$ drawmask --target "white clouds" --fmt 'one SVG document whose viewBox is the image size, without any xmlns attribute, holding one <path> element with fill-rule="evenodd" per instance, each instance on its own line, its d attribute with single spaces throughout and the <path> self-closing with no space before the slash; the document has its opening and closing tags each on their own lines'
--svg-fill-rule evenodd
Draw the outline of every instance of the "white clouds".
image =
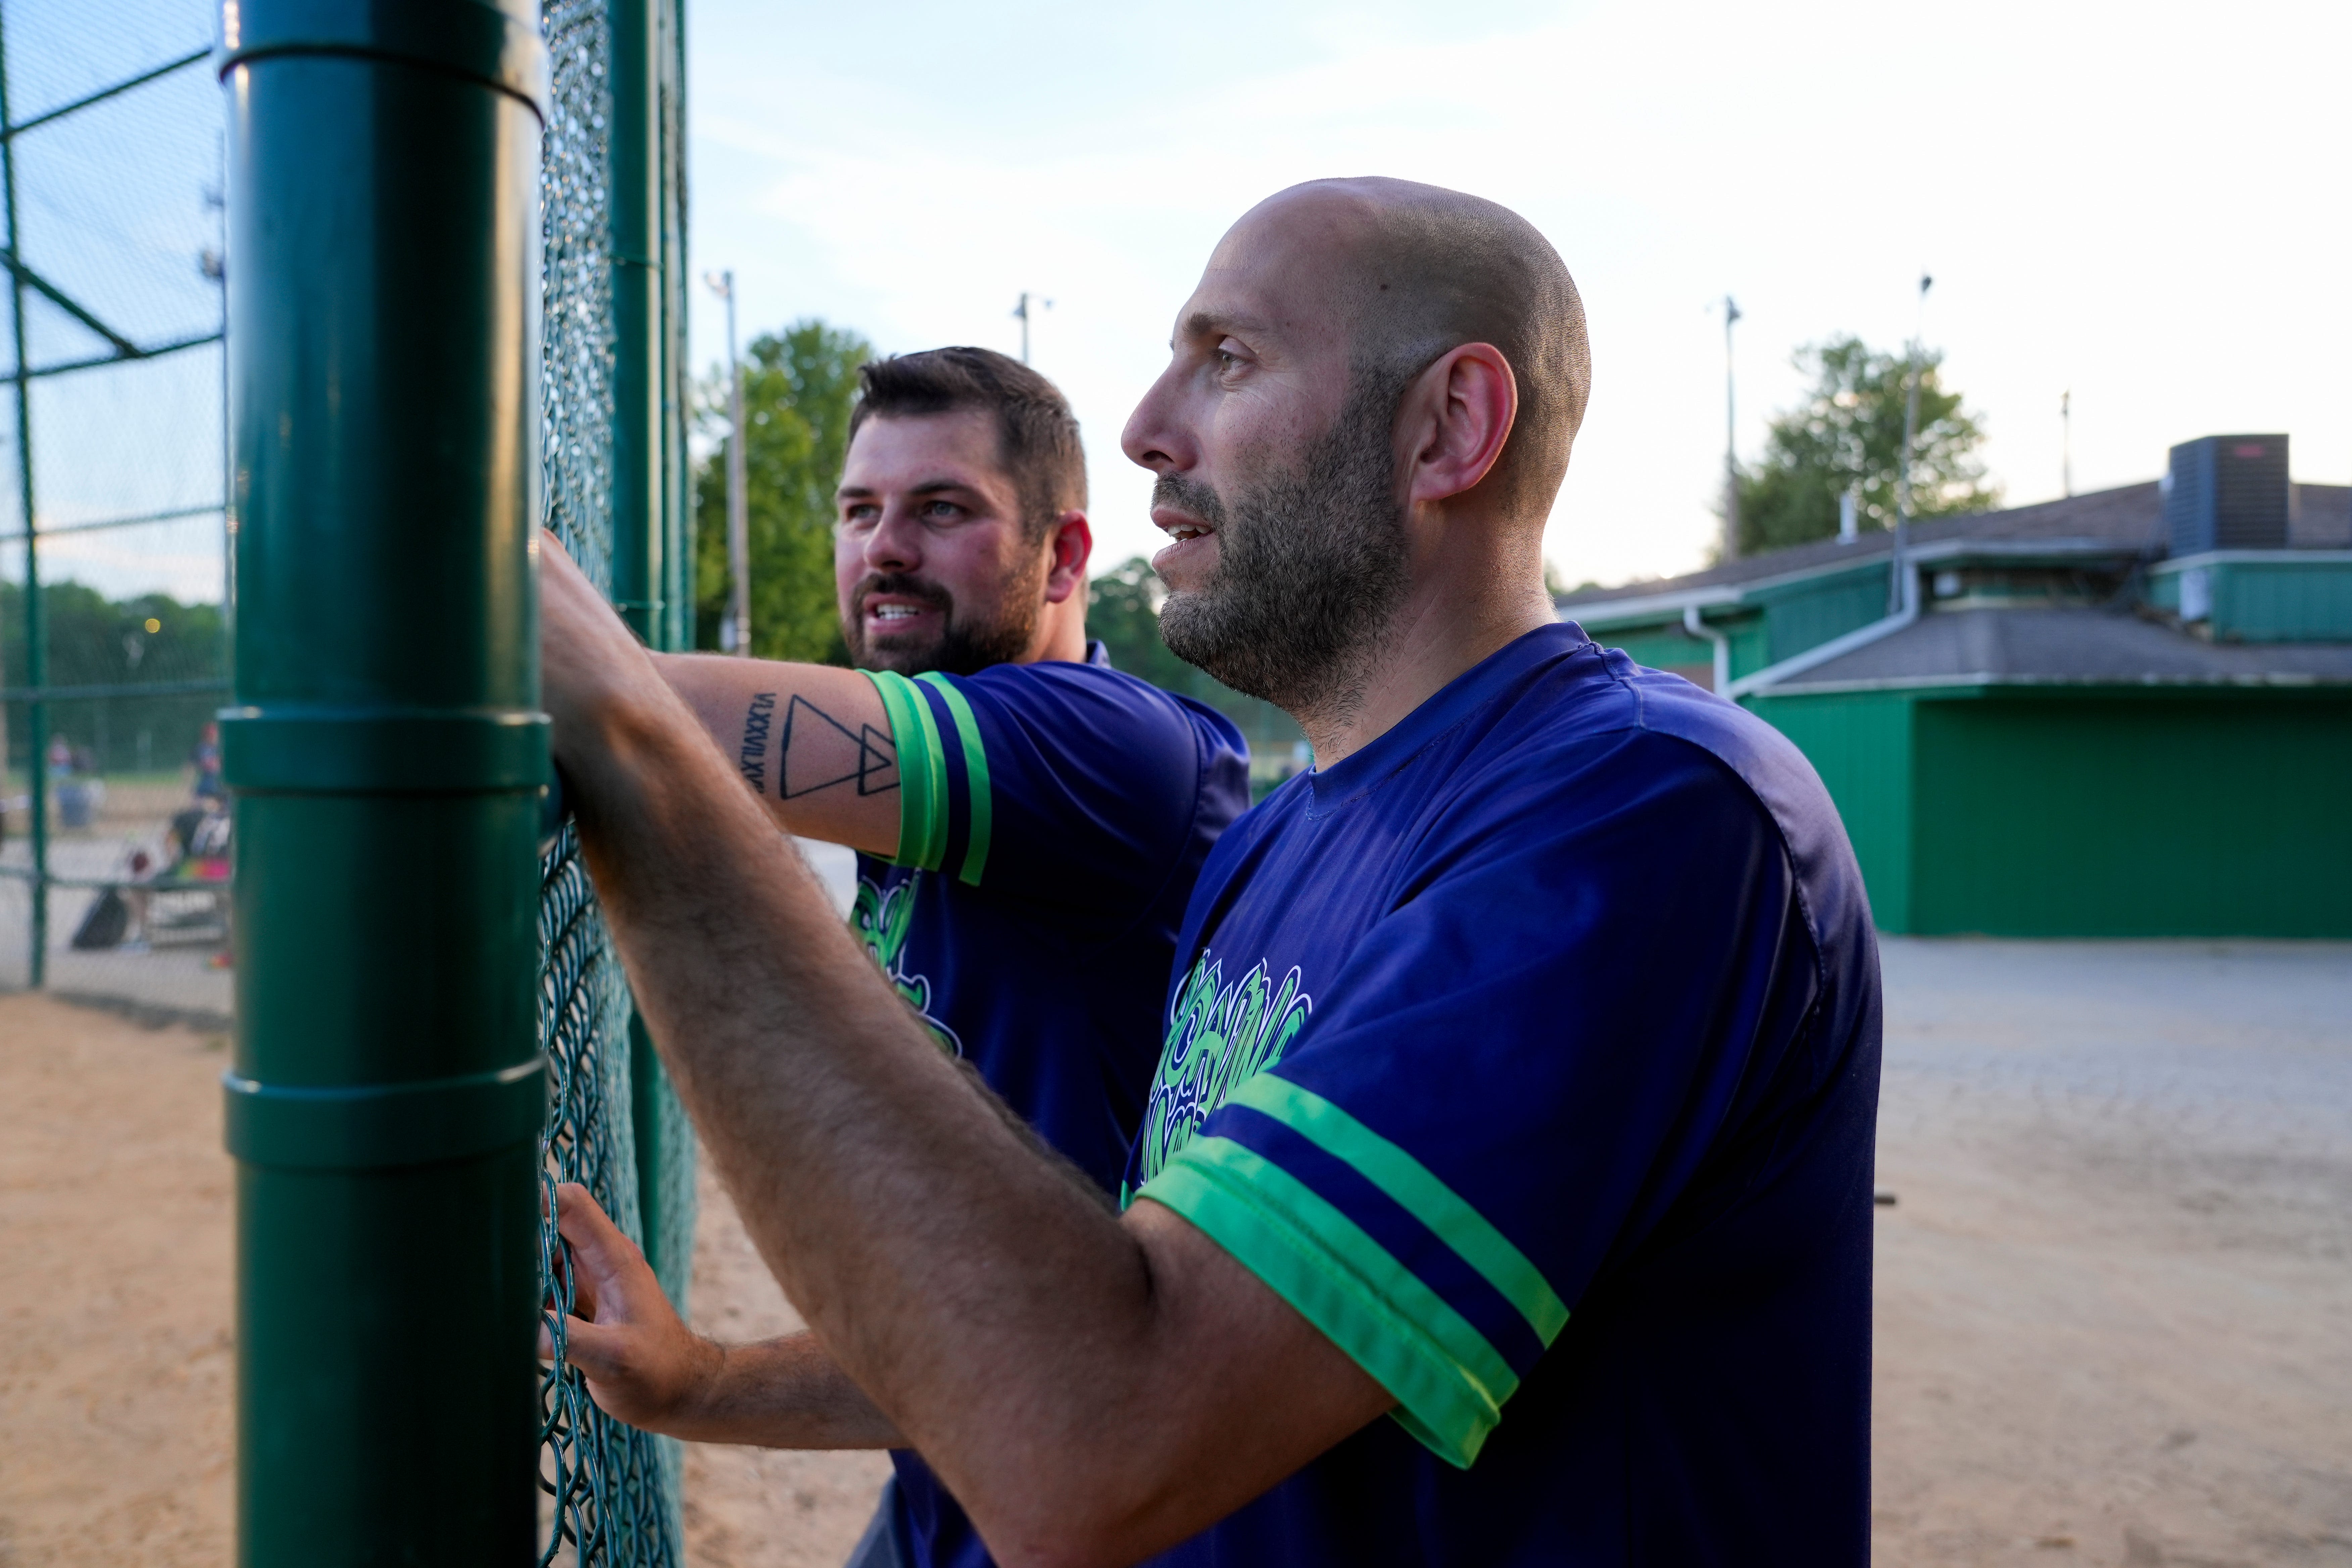
<svg viewBox="0 0 2352 1568">
<path fill-rule="evenodd" d="M 737 268 L 751 326 L 818 312 L 899 350 L 959 340 L 1014 347 L 1010 309 L 1024 288 L 1056 300 L 1035 325 L 1036 361 L 1069 391 L 1089 434 L 1104 563 L 1156 542 L 1141 511 L 1148 483 L 1117 454 L 1117 430 L 1163 358 L 1167 325 L 1218 233 L 1254 200 L 1299 177 L 1377 170 L 1475 190 L 1517 206 L 1558 243 L 1583 289 L 1595 338 L 1596 396 L 1549 542 L 1570 577 L 1612 579 L 1692 565 L 1710 537 L 1721 440 L 1720 294 L 1740 298 L 1742 447 L 1753 453 L 1766 416 L 1796 394 L 1790 351 L 1841 329 L 1892 344 L 1910 331 L 1917 268 L 1937 273 L 1927 331 L 1992 430 L 1991 464 L 2020 500 L 2056 490 L 2059 392 L 2074 389 L 2079 486 L 2147 477 L 2170 442 L 2219 428 L 2287 428 L 2306 478 L 2352 470 L 2352 396 L 2335 372 L 2352 323 L 2338 281 L 2347 244 L 2338 76 L 2348 8 L 2241 5 L 2226 13 L 2009 2 L 1933 11 L 1858 4 L 1353 8 L 1216 3 L 1170 15 L 1043 4 L 1012 16 L 936 7 L 819 17 L 734 3 L 698 5 L 692 19 L 696 265 Z M 716 312 L 705 311 L 697 343 L 716 357 Z"/>
</svg>

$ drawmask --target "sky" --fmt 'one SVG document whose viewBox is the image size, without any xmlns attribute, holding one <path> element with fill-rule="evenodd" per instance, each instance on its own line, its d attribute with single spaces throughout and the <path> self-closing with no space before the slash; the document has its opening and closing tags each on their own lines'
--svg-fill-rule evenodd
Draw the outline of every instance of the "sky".
<svg viewBox="0 0 2352 1568">
<path fill-rule="evenodd" d="M 220 325 L 220 290 L 200 268 L 200 254 L 221 244 L 220 216 L 206 195 L 220 184 L 225 99 L 213 73 L 199 63 L 26 132 L 14 141 L 17 218 L 27 264 L 113 330 L 147 347 L 207 336 Z M 45 537 L 39 552 L 45 581 L 80 581 L 115 598 L 160 591 L 184 601 L 218 602 L 224 594 L 222 351 L 212 346 L 37 380 L 31 389 L 35 499 Z M 217 26 L 216 6 L 201 0 L 106 0 L 107 26 L 91 27 L 88 6 L 74 0 L 8 0 L 6 49 L 8 104 L 26 120 L 208 45 Z M 110 345 L 37 294 L 26 294 L 28 357 L 38 367 L 104 358 Z M 0 400 L 0 581 L 22 582 L 21 512 L 13 399 Z M 135 526 L 74 531 L 91 523 L 127 517 L 157 518 Z M 0 310 L 0 365 L 14 365 L 15 348 Z"/>
<path fill-rule="evenodd" d="M 1771 415 L 1799 399 L 1798 348 L 1847 331 L 1890 349 L 1919 331 L 1990 432 L 1984 458 L 2012 504 L 2062 493 L 2061 394 L 2072 393 L 2072 468 L 2077 491 L 2154 478 L 2170 445 L 2209 433 L 2288 432 L 2298 479 L 2352 481 L 2352 212 L 2342 62 L 2352 56 L 2352 5 L 2244 0 L 2227 7 L 1995 0 L 1929 7 L 1795 0 L 1782 5 L 1225 0 L 1148 7 L 1066 3 L 861 6 L 687 0 L 692 265 L 735 271 L 744 335 L 816 315 L 897 353 L 959 342 L 1018 351 L 1020 292 L 1052 300 L 1033 324 L 1033 362 L 1069 395 L 1087 437 L 1098 571 L 1160 543 L 1146 514 L 1150 477 L 1119 455 L 1118 431 L 1166 359 L 1170 326 L 1219 234 L 1259 198 L 1302 178 L 1384 173 L 1478 193 L 1521 211 L 1560 249 L 1585 300 L 1595 363 L 1592 402 L 1547 535 L 1547 553 L 1566 581 L 1612 584 L 1696 568 L 1717 535 L 1726 424 L 1723 296 L 1737 298 L 1737 450 L 1755 460 Z M 703 293 L 691 326 L 698 363 L 724 357 L 723 311 Z"/>
</svg>

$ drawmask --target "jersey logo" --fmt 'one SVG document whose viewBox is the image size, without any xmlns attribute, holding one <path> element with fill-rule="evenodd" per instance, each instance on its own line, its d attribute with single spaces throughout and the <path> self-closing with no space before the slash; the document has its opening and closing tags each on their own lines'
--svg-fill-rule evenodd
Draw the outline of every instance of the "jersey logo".
<svg viewBox="0 0 2352 1568">
<path fill-rule="evenodd" d="M 908 973 L 903 954 L 911 928 L 916 891 L 923 872 L 916 871 L 887 889 L 860 875 L 850 917 L 851 930 L 897 994 L 921 1016 L 945 1054 L 958 1058 L 964 1055 L 957 1033 L 931 1014 L 932 988 L 927 977 Z"/>
<path fill-rule="evenodd" d="M 1312 1012 L 1312 997 L 1303 991 L 1301 970 L 1293 966 L 1276 989 L 1263 959 L 1232 984 L 1222 984 L 1222 963 L 1204 949 L 1171 1008 L 1167 1033 L 1139 1136 L 1138 1173 L 1146 1184 L 1188 1142 L 1206 1118 L 1251 1077 L 1279 1061 Z"/>
</svg>

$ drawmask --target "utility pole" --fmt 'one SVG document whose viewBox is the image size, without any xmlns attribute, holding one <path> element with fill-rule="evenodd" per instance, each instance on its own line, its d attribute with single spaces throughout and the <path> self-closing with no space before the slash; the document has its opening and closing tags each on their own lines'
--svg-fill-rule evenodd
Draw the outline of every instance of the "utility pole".
<svg viewBox="0 0 2352 1568">
<path fill-rule="evenodd" d="M 2063 494 L 2070 499 L 2074 493 L 2071 463 L 2071 389 L 2062 393 L 2061 406 L 2062 428 L 2062 481 Z"/>
<path fill-rule="evenodd" d="M 1727 433 L 1725 465 L 1724 517 L 1721 557 L 1725 563 L 1738 560 L 1740 552 L 1739 505 L 1736 450 L 1736 384 L 1734 372 L 1733 327 L 1742 317 L 1731 295 L 1725 295 Z"/>
<path fill-rule="evenodd" d="M 719 626 L 720 650 L 746 658 L 751 655 L 748 533 L 747 447 L 748 430 L 744 406 L 745 383 L 738 354 L 736 294 L 731 269 L 705 276 L 706 285 L 726 303 L 729 367 L 730 433 L 727 449 L 727 537 L 730 585 L 728 613 Z"/>
<path fill-rule="evenodd" d="M 1024 365 L 1031 362 L 1030 326 L 1034 309 L 1051 309 L 1054 303 L 1052 300 L 1037 299 L 1033 308 L 1033 294 L 1025 290 L 1019 295 L 1019 301 L 1012 315 L 1021 322 L 1021 361 Z"/>
<path fill-rule="evenodd" d="M 1919 384 L 1925 303 L 1933 278 L 1923 273 L 1918 283 L 1918 321 L 1907 356 L 1907 392 L 1903 442 L 1896 473 L 1897 510 L 1893 570 L 1889 589 L 1890 614 L 1909 606 L 1911 597 L 1908 556 L 1908 533 L 1912 507 L 1912 472 L 1919 400 Z"/>
</svg>

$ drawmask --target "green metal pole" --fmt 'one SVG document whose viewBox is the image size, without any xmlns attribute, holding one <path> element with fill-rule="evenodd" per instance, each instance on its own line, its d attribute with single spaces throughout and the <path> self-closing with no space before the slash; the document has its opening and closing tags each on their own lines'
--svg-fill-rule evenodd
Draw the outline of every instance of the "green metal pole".
<svg viewBox="0 0 2352 1568">
<path fill-rule="evenodd" d="M 612 118 L 608 133 L 613 310 L 615 340 L 613 464 L 614 597 L 625 620 L 650 647 L 664 647 L 666 618 L 661 460 L 659 148 L 656 0 L 608 0 Z"/>
<path fill-rule="evenodd" d="M 237 544 L 236 705 L 223 714 L 224 772 L 235 795 L 237 1042 L 226 1092 L 227 1143 L 238 1164 L 238 1561 L 247 1568 L 363 1564 L 519 1568 L 536 1554 L 538 1140 L 547 1103 L 535 1019 L 538 796 L 549 773 L 538 682 L 533 545 L 538 495 L 538 165 L 547 59 L 530 0 L 391 5 L 367 0 L 228 0 L 220 58 L 230 100 L 231 416 Z"/>
<path fill-rule="evenodd" d="M 26 679 L 34 693 L 26 708 L 29 748 L 29 846 L 31 859 L 28 984 L 37 989 L 45 984 L 48 908 L 47 706 L 41 693 L 47 681 L 46 612 L 39 573 L 24 285 L 20 272 L 12 266 L 10 297 L 16 374 L 14 387 L 20 506 L 24 530 Z M 4 199 L 7 242 L 11 256 L 18 254 L 19 228 L 14 137 L 0 130 L 0 199 Z M 8 91 L 5 26 L 0 26 L 0 128 L 14 128 Z"/>
<path fill-rule="evenodd" d="M 668 647 L 689 650 L 694 645 L 695 574 L 690 470 L 687 449 L 689 392 L 687 331 L 688 271 L 684 142 L 684 14 L 681 0 L 662 0 L 663 49 L 660 76 L 660 185 L 664 311 L 662 375 L 665 530 L 671 616 Z"/>
<path fill-rule="evenodd" d="M 608 0 L 612 286 L 615 342 L 613 466 L 613 579 L 615 602 L 626 621 L 651 647 L 673 648 L 671 583 L 677 561 L 668 542 L 665 376 L 667 315 L 663 265 L 665 188 L 660 0 Z M 631 1116 L 643 1247 L 656 1278 L 682 1312 L 690 1275 L 694 1204 L 692 1133 L 640 1015 L 632 1015 L 630 1033 Z M 665 1438 L 657 1446 L 666 1483 L 661 1491 L 674 1537 L 683 1526 L 676 1511 L 682 1456 L 677 1445 Z"/>
<path fill-rule="evenodd" d="M 613 510 L 614 601 L 630 625 L 651 647 L 669 647 L 664 416 L 663 188 L 659 0 L 609 0 L 611 237 L 615 339 Z M 691 1171 L 690 1134 L 641 1018 L 631 1029 L 632 1121 L 635 1145 L 642 1240 L 649 1262 L 673 1299 L 682 1303 L 690 1267 L 692 1190 L 681 1174 Z"/>
</svg>

